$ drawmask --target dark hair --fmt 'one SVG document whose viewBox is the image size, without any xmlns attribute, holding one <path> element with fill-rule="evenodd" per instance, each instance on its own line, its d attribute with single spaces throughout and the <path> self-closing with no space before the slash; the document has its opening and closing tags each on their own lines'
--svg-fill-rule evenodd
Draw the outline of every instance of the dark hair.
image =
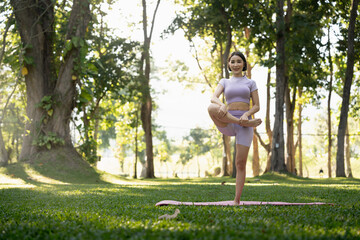
<svg viewBox="0 0 360 240">
<path fill-rule="evenodd" d="M 242 70 L 242 71 L 246 71 L 247 69 L 247 62 L 245 57 L 244 54 L 238 51 L 234 51 L 236 52 L 232 52 L 229 57 L 228 59 L 228 63 L 229 62 L 231 58 L 235 55 L 240 56 L 244 63 L 244 66 Z M 230 67 L 229 66 L 228 64 L 228 70 L 231 71 Z"/>
</svg>

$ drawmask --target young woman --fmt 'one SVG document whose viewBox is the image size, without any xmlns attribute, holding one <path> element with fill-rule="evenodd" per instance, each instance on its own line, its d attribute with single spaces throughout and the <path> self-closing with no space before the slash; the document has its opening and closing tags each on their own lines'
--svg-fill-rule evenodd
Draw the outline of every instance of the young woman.
<svg viewBox="0 0 360 240">
<path fill-rule="evenodd" d="M 209 114 L 220 132 L 228 136 L 235 136 L 236 140 L 236 188 L 234 204 L 239 205 L 241 196 L 245 181 L 246 173 L 246 165 L 248 153 L 253 137 L 253 128 L 262 123 L 261 119 L 252 119 L 251 116 L 252 115 L 260 110 L 259 99 L 257 88 L 255 81 L 248 79 L 243 72 L 247 70 L 247 63 L 244 55 L 240 52 L 233 52 L 228 59 L 228 65 L 229 69 L 232 73 L 232 77 L 229 79 L 221 79 L 211 99 L 211 103 L 208 109 Z M 227 105 L 223 104 L 219 97 L 224 92 Z M 250 109 L 250 99 L 252 99 L 252 106 Z"/>
</svg>

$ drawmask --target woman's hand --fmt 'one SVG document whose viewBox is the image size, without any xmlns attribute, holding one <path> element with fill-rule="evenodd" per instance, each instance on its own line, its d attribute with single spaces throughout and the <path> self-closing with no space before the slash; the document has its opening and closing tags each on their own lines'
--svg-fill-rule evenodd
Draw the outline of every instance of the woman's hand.
<svg viewBox="0 0 360 240">
<path fill-rule="evenodd" d="M 244 124 L 248 124 L 249 122 L 248 116 L 249 118 L 249 116 L 247 112 L 246 112 L 240 117 L 239 121 L 240 125 Z"/>
<path fill-rule="evenodd" d="M 223 118 L 227 113 L 227 106 L 225 105 L 221 105 L 221 107 L 219 109 L 218 114 L 218 118 Z"/>
</svg>

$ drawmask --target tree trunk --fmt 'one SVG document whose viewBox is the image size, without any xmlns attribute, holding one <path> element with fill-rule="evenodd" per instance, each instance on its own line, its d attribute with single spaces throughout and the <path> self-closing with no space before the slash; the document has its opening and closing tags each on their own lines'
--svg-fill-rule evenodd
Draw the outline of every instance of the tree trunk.
<svg viewBox="0 0 360 240">
<path fill-rule="evenodd" d="M 343 90 L 341 112 L 340 116 L 340 120 L 338 128 L 338 139 L 337 137 L 338 146 L 336 160 L 336 177 L 346 177 L 345 173 L 344 164 L 344 140 L 347 123 L 349 104 L 351 87 L 352 83 L 353 76 L 354 58 L 354 40 L 355 24 L 357 15 L 357 11 L 359 0 L 353 0 L 351 9 L 349 25 L 348 30 L 348 43 L 347 62 L 346 66 L 347 66 L 345 78 L 345 82 Z"/>
<path fill-rule="evenodd" d="M 284 0 L 277 0 L 277 10 L 276 20 L 277 32 L 276 49 L 277 53 L 276 70 L 276 99 L 275 118 L 272 144 L 271 147 L 271 171 L 280 172 L 286 172 L 286 169 L 284 155 L 284 142 L 283 121 L 284 116 L 283 112 L 284 102 L 284 96 L 286 83 L 285 76 L 285 46 L 284 23 L 284 13 L 283 9 L 284 5 Z"/>
<path fill-rule="evenodd" d="M 253 176 L 259 176 L 260 170 L 259 156 L 258 141 L 256 134 L 254 134 L 253 137 L 253 149 L 252 166 Z M 252 69 L 252 67 L 248 60 L 247 63 L 247 75 L 250 80 L 252 77 L 251 73 Z M 244 30 L 246 39 L 250 40 L 250 34 L 251 32 L 249 28 L 245 27 L 245 29 Z M 250 55 L 250 51 L 249 47 L 246 47 L 245 54 L 246 58 L 249 59 Z M 255 114 L 251 117 L 255 118 Z"/>
<path fill-rule="evenodd" d="M 150 90 L 150 47 L 151 39 L 153 31 L 155 19 L 159 4 L 160 4 L 160 0 L 158 0 L 153 16 L 150 32 L 148 36 L 147 27 L 147 21 L 146 0 L 142 0 L 143 12 L 143 26 L 144 40 L 143 51 L 141 61 L 140 75 L 144 77 L 143 95 L 141 110 L 141 115 L 142 125 L 145 133 L 146 151 L 146 178 L 153 178 L 155 177 L 154 173 L 153 154 L 152 129 L 152 121 L 151 117 L 152 111 L 152 100 Z M 144 65 L 145 61 L 145 70 L 143 69 Z"/>
<path fill-rule="evenodd" d="M 266 172 L 270 171 L 271 165 L 271 150 L 273 133 L 271 129 L 270 122 L 270 104 L 271 98 L 270 94 L 271 72 L 271 68 L 268 68 L 267 85 L 267 93 L 266 112 L 266 118 L 265 122 L 266 132 L 268 136 L 269 142 L 267 149 L 266 147 L 267 153 L 267 161 L 265 171 Z M 270 51 L 270 55 L 269 57 L 271 60 L 272 55 Z"/>
<path fill-rule="evenodd" d="M 229 78 L 228 63 L 228 57 L 230 53 L 230 50 L 232 42 L 232 30 L 231 26 L 228 21 L 228 17 L 225 9 L 221 7 L 220 12 L 220 13 L 223 18 L 224 24 L 226 24 L 227 31 L 226 40 L 226 44 L 225 51 L 222 57 L 223 62 L 223 66 L 222 67 L 225 72 L 225 78 Z M 224 150 L 223 159 L 223 176 L 228 176 L 230 175 L 229 168 L 229 164 L 232 168 L 233 164 L 230 162 L 232 161 L 231 154 L 231 152 L 230 137 L 223 135 Z M 234 159 L 233 159 L 234 162 L 236 160 Z"/>
<path fill-rule="evenodd" d="M 287 170 L 294 174 L 296 173 L 295 158 L 294 135 L 294 126 L 293 122 L 296 98 L 296 84 L 293 88 L 292 98 L 290 97 L 291 91 L 289 84 L 288 77 L 288 67 L 285 61 L 285 80 L 286 84 L 285 91 L 286 116 L 287 135 L 286 148 L 286 158 L 285 156 L 286 162 Z M 285 19 L 285 35 L 290 35 L 290 29 L 292 14 L 292 5 L 291 0 L 287 0 L 286 12 Z M 286 55 L 286 50 L 285 53 Z"/>
<path fill-rule="evenodd" d="M 136 126 L 135 133 L 135 153 L 134 170 L 134 174 L 133 178 L 136 179 L 137 177 L 137 168 L 138 152 L 138 132 L 139 116 L 139 107 L 136 107 L 136 117 L 135 128 Z"/>
<path fill-rule="evenodd" d="M 33 0 L 11 0 L 11 5 L 13 6 L 18 29 L 25 51 L 24 57 L 33 60 L 33 64 L 24 64 L 29 73 L 25 77 L 27 100 L 27 105 L 26 109 L 27 115 L 30 120 L 26 125 L 26 131 L 30 133 L 25 135 L 23 141 L 23 145 L 20 157 L 22 159 L 26 158 L 46 148 L 42 147 L 38 144 L 34 144 L 42 137 L 44 140 L 50 134 L 55 134 L 60 141 L 48 141 L 46 146 L 51 148 L 59 146 L 62 140 L 65 146 L 74 150 L 71 140 L 69 123 L 74 104 L 76 97 L 76 90 L 75 86 L 76 82 L 71 78 L 75 75 L 74 70 L 75 61 L 79 54 L 79 48 L 74 46 L 63 56 L 62 64 L 58 70 L 58 75 L 54 65 L 56 55 L 53 55 L 54 35 L 54 2 L 50 0 L 39 1 Z M 90 17 L 89 2 L 86 0 L 74 0 L 69 20 L 65 40 L 70 41 L 74 37 L 82 40 L 85 35 L 86 30 Z M 51 105 L 51 112 L 47 111 L 36 106 L 46 96 L 52 97 L 48 101 Z"/>
<path fill-rule="evenodd" d="M 259 176 L 260 174 L 260 168 L 259 157 L 258 144 L 258 140 L 256 135 L 254 133 L 253 138 L 253 158 L 252 165 L 253 177 Z"/>
<path fill-rule="evenodd" d="M 287 151 L 286 162 L 288 171 L 292 173 L 296 172 L 295 167 L 296 169 L 295 162 L 295 158 L 294 137 L 294 126 L 293 122 L 295 106 L 296 96 L 296 88 L 294 88 L 293 92 L 292 101 L 290 98 L 290 89 L 287 85 L 286 90 L 286 94 L 285 98 L 286 106 L 286 113 L 287 133 L 287 143 L 286 141 Z"/>
<path fill-rule="evenodd" d="M 270 94 L 271 72 L 271 68 L 268 68 L 267 83 L 267 92 L 266 111 L 265 122 L 266 132 L 269 140 L 269 144 L 265 144 L 261 137 L 256 130 L 254 128 L 254 132 L 257 136 L 258 140 L 259 140 L 261 145 L 263 146 L 267 153 L 267 158 L 266 165 L 264 173 L 270 172 L 271 168 L 271 156 L 272 136 L 272 131 L 270 125 L 270 103 L 271 99 Z M 272 56 L 271 51 L 269 57 L 271 60 Z"/>
<path fill-rule="evenodd" d="M 231 158 L 231 152 L 230 137 L 223 134 L 223 143 L 224 147 L 222 164 L 222 176 L 229 176 L 230 174 L 228 170 L 229 161 Z"/>
<path fill-rule="evenodd" d="M 327 43 L 328 57 L 330 68 L 330 73 L 329 92 L 327 106 L 327 116 L 328 122 L 327 120 L 328 136 L 328 177 L 331 178 L 332 176 L 332 165 L 331 161 L 332 155 L 332 131 L 331 126 L 332 128 L 331 119 L 331 97 L 332 93 L 333 73 L 333 64 L 331 54 L 331 50 L 330 29 L 330 25 L 328 28 L 328 41 Z"/>
<path fill-rule="evenodd" d="M 142 104 L 141 113 L 142 124 L 145 134 L 146 154 L 146 163 L 145 165 L 146 169 L 146 173 L 145 177 L 148 178 L 153 178 L 155 177 L 154 173 L 153 156 L 153 152 L 152 131 L 151 117 L 152 107 L 152 101 L 150 96 L 148 96 L 145 103 Z"/>
<path fill-rule="evenodd" d="M 8 154 L 6 150 L 4 140 L 3 142 L 3 137 L 1 127 L 0 125 L 0 167 L 5 166 L 8 164 Z"/>
<path fill-rule="evenodd" d="M 299 176 L 303 177 L 302 154 L 302 105 L 300 101 L 299 100 L 298 107 L 298 119 L 298 138 L 299 156 Z M 302 96 L 302 89 L 303 88 L 299 87 L 299 98 L 303 97 Z"/>
<path fill-rule="evenodd" d="M 345 153 L 346 165 L 346 169 L 347 177 L 351 178 L 353 177 L 351 167 L 351 161 L 350 163 L 351 156 L 350 147 L 350 143 L 349 128 L 348 130 L 349 124 L 347 124 L 345 140 Z"/>
<path fill-rule="evenodd" d="M 236 156 L 236 143 L 234 140 L 234 144 L 233 149 L 234 149 L 233 154 L 233 160 L 232 164 L 233 166 L 233 170 L 231 176 L 232 178 L 236 178 L 236 160 L 235 162 Z"/>
</svg>

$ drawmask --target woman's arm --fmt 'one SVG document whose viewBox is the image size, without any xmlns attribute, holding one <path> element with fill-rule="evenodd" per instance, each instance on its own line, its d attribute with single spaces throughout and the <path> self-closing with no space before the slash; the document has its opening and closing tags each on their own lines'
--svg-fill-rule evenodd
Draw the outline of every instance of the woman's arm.
<svg viewBox="0 0 360 240">
<path fill-rule="evenodd" d="M 258 90 L 256 90 L 252 92 L 251 93 L 252 104 L 253 104 L 251 109 L 243 114 L 245 120 L 246 117 L 246 119 L 250 116 L 254 114 L 260 110 L 260 105 L 258 93 Z"/>
<path fill-rule="evenodd" d="M 218 84 L 217 88 L 216 88 L 214 93 L 211 99 L 211 103 L 214 103 L 221 106 L 226 106 L 219 98 L 219 96 L 223 93 L 224 89 L 224 87 L 220 84 Z"/>
<path fill-rule="evenodd" d="M 224 89 L 224 88 L 220 83 L 215 90 L 215 91 L 211 99 L 211 103 L 219 105 L 220 107 L 217 114 L 218 118 L 220 118 L 224 117 L 227 113 L 227 108 L 226 104 L 223 103 L 219 98 L 219 96 L 223 93 Z"/>
</svg>

